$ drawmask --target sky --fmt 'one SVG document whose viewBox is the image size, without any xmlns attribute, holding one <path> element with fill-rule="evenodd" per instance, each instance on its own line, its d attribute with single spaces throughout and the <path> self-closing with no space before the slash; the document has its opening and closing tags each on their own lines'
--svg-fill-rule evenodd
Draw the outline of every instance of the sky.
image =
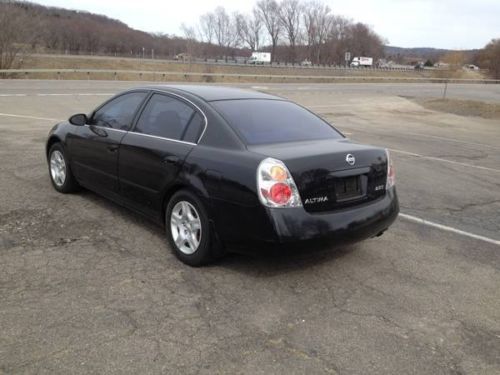
<svg viewBox="0 0 500 375">
<path fill-rule="evenodd" d="M 378 0 L 374 1 L 362 0 L 323 0 L 335 13 L 369 25 L 392 46 L 407 47 L 429 47 L 451 49 L 464 49 L 483 48 L 492 38 L 500 38 L 500 0 Z M 41 4 L 88 11 L 120 20 L 135 29 L 146 31 L 182 35 L 181 24 L 196 25 L 201 14 L 214 10 L 218 5 L 224 6 L 228 12 L 238 11 L 244 13 L 249 13 L 257 0 L 148 0 L 134 1 L 100 0 L 33 0 Z"/>
</svg>

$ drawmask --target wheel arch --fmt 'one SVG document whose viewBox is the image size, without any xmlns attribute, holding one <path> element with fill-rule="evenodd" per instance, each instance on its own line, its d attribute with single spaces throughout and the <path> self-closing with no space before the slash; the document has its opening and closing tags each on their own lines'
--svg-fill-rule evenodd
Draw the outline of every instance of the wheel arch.
<svg viewBox="0 0 500 375">
<path fill-rule="evenodd" d="M 209 197 L 208 193 L 203 186 L 200 187 L 180 181 L 169 187 L 163 194 L 162 204 L 161 219 L 164 225 L 165 221 L 166 210 L 168 203 L 174 194 L 181 190 L 186 190 L 194 194 L 199 198 L 205 203 L 205 209 L 210 213 Z"/>
<path fill-rule="evenodd" d="M 61 143 L 62 145 L 62 141 L 60 137 L 56 135 L 51 135 L 47 141 L 46 148 L 46 156 L 48 159 L 50 149 L 53 145 L 57 143 Z"/>
</svg>

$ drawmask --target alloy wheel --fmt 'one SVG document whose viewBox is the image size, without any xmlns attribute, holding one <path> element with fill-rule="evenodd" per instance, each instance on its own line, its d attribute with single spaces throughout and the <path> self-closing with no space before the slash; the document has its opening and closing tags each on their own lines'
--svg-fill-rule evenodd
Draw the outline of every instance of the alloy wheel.
<svg viewBox="0 0 500 375">
<path fill-rule="evenodd" d="M 54 150 L 50 157 L 50 170 L 52 179 L 56 186 L 60 187 L 64 185 L 66 178 L 66 165 L 63 154 L 58 150 Z"/>
<path fill-rule="evenodd" d="M 171 212 L 170 223 L 172 237 L 177 248 L 183 253 L 189 255 L 193 254 L 198 248 L 200 244 L 202 233 L 201 219 L 195 207 L 190 203 L 186 201 L 178 201 L 175 205 Z"/>
</svg>

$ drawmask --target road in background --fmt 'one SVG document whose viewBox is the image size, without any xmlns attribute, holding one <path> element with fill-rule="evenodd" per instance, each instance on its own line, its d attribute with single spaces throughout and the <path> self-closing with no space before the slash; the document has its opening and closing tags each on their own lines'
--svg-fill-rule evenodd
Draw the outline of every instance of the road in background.
<svg viewBox="0 0 500 375">
<path fill-rule="evenodd" d="M 410 84 L 259 85 L 255 88 L 289 98 L 323 115 L 353 140 L 388 147 L 395 161 L 401 209 L 408 216 L 426 219 L 457 231 L 453 232 L 402 218 L 383 236 L 341 250 L 322 249 L 265 256 L 231 255 L 211 267 L 195 269 L 180 264 L 168 250 L 162 229 L 89 192 L 61 196 L 50 186 L 44 154 L 45 135 L 56 120 L 89 110 L 119 90 L 139 85 L 133 82 L 0 81 L 0 156 L 2 160 L 0 182 L 0 372 L 57 373 L 148 373 L 171 372 L 194 373 L 339 373 L 401 374 L 498 373 L 500 369 L 500 247 L 493 241 L 500 240 L 500 125 L 497 121 L 458 116 L 426 110 L 401 96 L 439 97 L 442 85 Z M 448 85 L 448 96 L 463 99 L 500 101 L 500 85 Z M 485 237 L 493 242 L 471 238 L 470 234 Z"/>
<path fill-rule="evenodd" d="M 337 95 L 341 97 L 353 95 L 359 99 L 372 96 L 401 96 L 421 98 L 443 98 L 445 85 L 438 83 L 346 83 L 324 84 L 274 84 L 270 83 L 254 84 L 248 84 L 236 84 L 238 86 L 256 89 L 262 91 L 278 92 L 284 95 L 299 93 L 306 96 L 327 93 L 331 95 Z M 59 81 L 7 80 L 0 80 L 0 97 L 11 95 L 34 95 L 65 94 L 114 93 L 118 90 L 122 90 L 140 85 L 147 85 L 162 84 L 149 81 L 143 82 L 117 81 Z M 453 99 L 475 100 L 500 103 L 500 84 L 448 84 L 446 97 Z M 334 104 L 330 102 L 326 104 Z"/>
<path fill-rule="evenodd" d="M 350 83 L 341 84 L 309 84 L 305 85 L 295 84 L 291 84 L 261 85 L 269 90 L 285 93 L 295 92 L 299 91 L 305 94 L 317 95 L 322 93 L 335 94 L 340 96 L 349 95 L 353 95 L 363 99 L 367 96 L 393 96 L 423 98 L 442 98 L 445 90 L 445 84 L 441 83 Z M 448 84 L 446 91 L 446 98 L 453 99 L 473 100 L 500 103 L 500 85 L 496 84 Z"/>
</svg>

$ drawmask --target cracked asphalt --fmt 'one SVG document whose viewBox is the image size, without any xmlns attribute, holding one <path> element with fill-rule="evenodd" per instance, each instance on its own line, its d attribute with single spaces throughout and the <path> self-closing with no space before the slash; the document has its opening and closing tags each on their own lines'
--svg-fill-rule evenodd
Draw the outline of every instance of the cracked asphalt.
<svg viewBox="0 0 500 375">
<path fill-rule="evenodd" d="M 44 153 L 44 140 L 53 123 L 78 112 L 86 112 L 114 93 L 135 84 L 131 82 L 101 82 L 0 80 L 0 344 L 0 373 L 53 374 L 185 373 L 190 374 L 232 373 L 255 374 L 500 374 L 500 245 L 400 218 L 384 236 L 335 251 L 326 247 L 265 255 L 230 255 L 209 267 L 194 269 L 182 264 L 171 254 L 161 228 L 90 192 L 61 196 L 50 185 Z M 500 123 L 490 120 L 452 115 L 427 110 L 402 97 L 413 92 L 439 96 L 439 87 L 418 85 L 269 85 L 258 88 L 293 99 L 328 118 L 352 139 L 390 148 L 394 157 L 402 212 L 468 233 L 500 241 Z M 449 95 L 500 98 L 500 86 L 448 85 Z"/>
</svg>

